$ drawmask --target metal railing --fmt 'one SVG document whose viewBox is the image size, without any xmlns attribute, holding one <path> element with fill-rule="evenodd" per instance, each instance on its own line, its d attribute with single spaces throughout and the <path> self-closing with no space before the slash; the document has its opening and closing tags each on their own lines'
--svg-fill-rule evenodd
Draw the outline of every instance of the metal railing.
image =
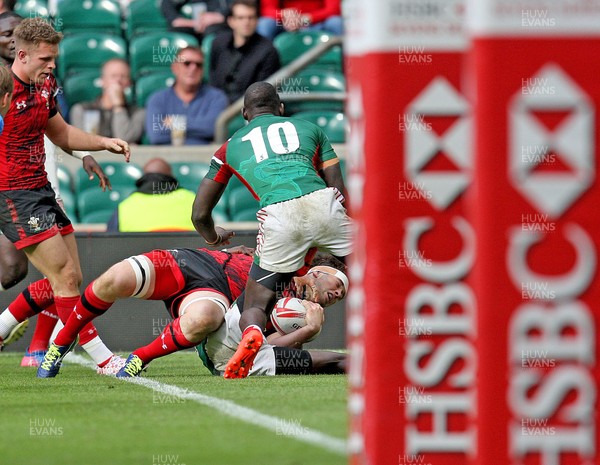
<svg viewBox="0 0 600 465">
<path fill-rule="evenodd" d="M 287 79 L 317 60 L 322 55 L 335 46 L 342 45 L 343 37 L 333 36 L 325 42 L 321 42 L 314 47 L 310 49 L 295 60 L 265 80 L 275 86 L 277 82 Z M 215 125 L 215 142 L 220 144 L 226 141 L 228 137 L 228 125 L 231 120 L 240 114 L 243 104 L 243 97 L 240 97 L 222 112 L 218 118 Z M 342 101 L 346 99 L 346 92 L 312 92 L 308 94 L 281 93 L 279 97 L 285 102 L 309 100 L 313 101 L 317 100 Z"/>
</svg>

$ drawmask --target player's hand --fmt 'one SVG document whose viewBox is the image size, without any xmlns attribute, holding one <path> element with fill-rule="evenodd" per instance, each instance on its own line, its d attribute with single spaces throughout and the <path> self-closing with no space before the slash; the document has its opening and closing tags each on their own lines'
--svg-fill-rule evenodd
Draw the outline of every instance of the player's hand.
<svg viewBox="0 0 600 465">
<path fill-rule="evenodd" d="M 217 226 L 216 225 L 215 230 L 217 237 L 214 241 L 208 241 L 205 237 L 206 244 L 212 247 L 215 247 L 223 245 L 227 245 L 230 243 L 230 239 L 235 235 L 235 232 L 227 230 L 221 227 Z"/>
<path fill-rule="evenodd" d="M 224 252 L 227 252 L 233 254 L 242 254 L 246 255 L 251 256 L 254 254 L 254 248 L 252 248 L 242 245 L 238 246 L 235 246 L 231 248 L 221 250 Z"/>
<path fill-rule="evenodd" d="M 100 184 L 99 185 L 103 192 L 107 189 L 112 190 L 112 186 L 108 177 L 104 172 L 100 165 L 97 162 L 91 155 L 86 155 L 82 161 L 84 169 L 88 175 L 90 181 L 94 179 L 94 174 L 98 177 Z"/>
<path fill-rule="evenodd" d="M 302 300 L 302 304 L 307 309 L 305 318 L 306 322 L 306 326 L 312 333 L 307 337 L 311 337 L 315 335 L 320 331 L 322 326 L 324 322 L 324 311 L 322 306 L 316 303 L 305 300 Z"/>
<path fill-rule="evenodd" d="M 123 154 L 127 163 L 130 159 L 130 149 L 129 144 L 125 141 L 121 139 L 115 138 L 109 138 L 103 137 L 102 142 L 103 148 L 113 153 L 119 154 Z"/>
</svg>

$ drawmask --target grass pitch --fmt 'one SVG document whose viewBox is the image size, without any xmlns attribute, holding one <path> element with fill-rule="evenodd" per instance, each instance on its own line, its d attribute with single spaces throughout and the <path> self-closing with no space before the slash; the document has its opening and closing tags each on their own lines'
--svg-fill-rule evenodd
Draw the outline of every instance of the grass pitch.
<svg viewBox="0 0 600 465">
<path fill-rule="evenodd" d="M 22 354 L 0 354 L 0 462 L 4 465 L 63 465 L 67 464 L 154 465 L 271 465 L 334 465 L 347 463 L 345 456 L 328 448 L 326 443 L 343 441 L 347 433 L 346 396 L 346 377 L 337 375 L 260 377 L 237 380 L 226 380 L 210 375 L 194 353 L 188 351 L 155 360 L 143 376 L 168 385 L 176 386 L 193 395 L 197 393 L 213 398 L 216 405 L 222 398 L 275 418 L 270 430 L 251 424 L 189 399 L 110 377 L 97 375 L 91 368 L 65 362 L 56 379 L 39 379 L 35 377 L 36 369 L 18 367 Z M 304 437 L 321 433 L 325 446 L 307 442 Z"/>
</svg>

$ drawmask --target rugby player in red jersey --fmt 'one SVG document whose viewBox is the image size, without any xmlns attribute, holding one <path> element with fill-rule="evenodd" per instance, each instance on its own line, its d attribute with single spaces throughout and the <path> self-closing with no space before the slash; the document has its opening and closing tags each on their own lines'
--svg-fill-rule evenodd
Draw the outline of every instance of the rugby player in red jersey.
<svg viewBox="0 0 600 465">
<path fill-rule="evenodd" d="M 58 204 L 44 168 L 43 135 L 47 135 L 53 143 L 68 150 L 106 150 L 124 155 L 127 162 L 130 156 L 129 146 L 125 141 L 88 134 L 66 123 L 57 111 L 54 91 L 56 83 L 52 75 L 62 34 L 55 31 L 49 23 L 40 18 L 24 19 L 14 30 L 16 55 L 12 68 L 14 79 L 14 89 L 12 103 L 6 115 L 4 131 L 0 136 L 0 228 L 8 239 L 19 249 L 24 250 L 29 260 L 46 278 L 48 288 L 52 291 L 59 316 L 65 319 L 72 311 L 79 298 L 78 288 L 82 279 L 72 224 Z M 39 377 L 52 376 L 52 367 L 58 366 L 68 347 L 51 346 L 38 372 Z M 0 321 L 0 331 L 2 326 L 12 322 Z"/>
</svg>

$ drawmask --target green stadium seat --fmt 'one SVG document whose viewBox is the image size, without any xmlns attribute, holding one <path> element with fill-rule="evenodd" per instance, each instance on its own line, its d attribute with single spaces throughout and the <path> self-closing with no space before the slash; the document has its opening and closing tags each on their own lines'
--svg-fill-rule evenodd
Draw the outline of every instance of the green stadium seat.
<svg viewBox="0 0 600 465">
<path fill-rule="evenodd" d="M 210 166 L 209 164 L 200 162 L 176 162 L 171 164 L 174 176 L 176 177 L 179 182 L 180 187 L 196 192 L 200 183 L 208 171 Z"/>
<path fill-rule="evenodd" d="M 247 217 L 249 210 L 254 210 L 255 214 L 260 208 L 259 203 L 245 187 L 237 188 L 229 192 L 228 199 L 229 216 L 233 220 L 238 213 L 245 212 Z"/>
<path fill-rule="evenodd" d="M 79 33 L 70 35 L 64 38 L 59 45 L 59 58 L 57 68 L 58 74 L 63 81 L 67 75 L 88 70 L 98 70 L 102 64 L 112 58 L 121 58 L 125 59 L 127 50 L 125 42 L 122 38 L 108 34 L 94 33 Z"/>
<path fill-rule="evenodd" d="M 175 79 L 172 73 L 170 71 L 166 72 L 154 73 L 153 74 L 142 76 L 136 81 L 135 86 L 136 103 L 138 107 L 145 107 L 148 97 L 156 91 L 173 85 Z"/>
<path fill-rule="evenodd" d="M 204 56 L 204 68 L 203 81 L 207 83 L 209 78 L 210 64 L 211 52 L 212 44 L 214 40 L 216 34 L 209 34 L 203 38 L 201 46 Z"/>
<path fill-rule="evenodd" d="M 77 103 L 96 100 L 102 93 L 100 78 L 101 73 L 100 68 L 93 70 L 85 70 L 79 73 L 68 76 L 64 81 L 63 87 L 67 103 L 71 106 Z"/>
<path fill-rule="evenodd" d="M 166 31 L 162 32 L 151 33 L 139 36 L 133 38 L 129 45 L 129 53 L 132 77 L 136 80 L 142 75 L 157 72 L 164 72 L 169 70 L 177 52 L 181 48 L 188 46 L 199 46 L 197 39 L 193 36 L 186 34 Z"/>
<path fill-rule="evenodd" d="M 62 0 L 57 5 L 57 9 L 54 21 L 56 29 L 66 34 L 85 32 L 98 32 L 120 36 L 122 35 L 120 6 L 117 1 L 109 0 Z"/>
<path fill-rule="evenodd" d="M 147 33 L 167 30 L 167 22 L 160 10 L 160 0 L 133 0 L 127 7 L 125 16 L 126 26 L 126 36 L 130 42 L 133 37 L 138 35 Z"/>
<path fill-rule="evenodd" d="M 328 137 L 331 143 L 345 143 L 346 131 L 347 122 L 344 113 L 328 111 L 302 111 L 294 114 L 294 117 L 308 121 L 320 127 Z"/>
<path fill-rule="evenodd" d="M 68 216 L 72 223 L 78 222 L 76 211 L 76 201 L 74 193 L 68 189 L 63 189 L 61 185 L 60 195 L 66 212 Z M 59 181 L 60 184 L 60 178 Z"/>
<path fill-rule="evenodd" d="M 327 42 L 332 36 L 326 33 L 315 31 L 301 31 L 299 32 L 286 32 L 279 34 L 274 38 L 273 43 L 274 47 L 278 50 L 280 57 L 282 66 L 287 65 L 321 42 Z M 310 69 L 326 69 L 343 72 L 343 58 L 341 46 L 335 46 L 310 65 Z"/>
<path fill-rule="evenodd" d="M 57 168 L 57 176 L 61 192 L 66 191 L 73 192 L 73 177 L 70 171 L 63 167 L 59 165 Z"/>
<path fill-rule="evenodd" d="M 15 12 L 24 18 L 32 18 L 36 17 L 49 18 L 48 4 L 46 0 L 25 0 L 16 2 L 14 9 Z"/>
<path fill-rule="evenodd" d="M 231 221 L 238 222 L 242 222 L 257 221 L 256 213 L 259 211 L 255 208 L 251 208 L 249 209 L 245 209 L 237 212 L 231 217 Z"/>
<path fill-rule="evenodd" d="M 119 162 L 99 162 L 100 165 L 110 180 L 113 189 L 128 189 L 135 190 L 135 181 L 141 177 L 143 173 L 139 166 L 131 163 Z M 87 174 L 83 168 L 79 168 L 75 176 L 75 192 L 78 194 L 84 191 L 92 189 L 101 195 L 101 191 L 98 186 L 100 184 L 96 176 L 91 182 Z"/>
<path fill-rule="evenodd" d="M 77 195 L 77 205 L 80 219 L 83 222 L 89 214 L 103 210 L 114 211 L 118 204 L 133 192 L 134 192 L 135 188 L 115 188 L 113 185 L 113 190 L 109 191 L 103 192 L 96 188 L 82 191 Z"/>
<path fill-rule="evenodd" d="M 346 81 L 343 73 L 327 70 L 305 70 L 281 82 L 278 89 L 281 94 L 302 95 L 306 94 L 310 97 L 310 92 L 345 93 L 346 85 Z M 321 111 L 325 110 L 329 111 L 342 112 L 344 109 L 344 100 L 312 100 L 308 99 L 303 101 L 286 101 L 285 95 L 282 95 L 282 101 L 284 102 L 286 115 L 290 115 L 302 111 Z"/>
<path fill-rule="evenodd" d="M 115 210 L 113 209 L 104 209 L 102 210 L 95 211 L 86 215 L 81 219 L 80 223 L 89 224 L 103 224 L 107 223 L 113 215 Z"/>
</svg>

